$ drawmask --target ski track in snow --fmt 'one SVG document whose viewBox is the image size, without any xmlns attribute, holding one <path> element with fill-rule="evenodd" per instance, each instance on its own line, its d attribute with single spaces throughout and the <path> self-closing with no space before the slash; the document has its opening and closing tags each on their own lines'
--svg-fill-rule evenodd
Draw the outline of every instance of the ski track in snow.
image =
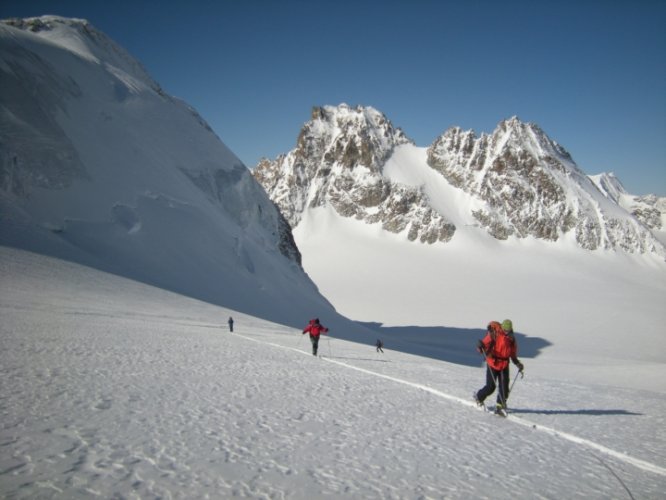
<svg viewBox="0 0 666 500">
<path fill-rule="evenodd" d="M 320 344 L 321 360 L 311 356 L 308 338 L 299 331 L 75 265 L 15 252 L 4 252 L 0 270 L 0 498 L 265 498 L 282 499 L 345 498 L 418 499 L 451 498 L 626 498 L 623 485 L 637 498 L 660 498 L 664 490 L 664 403 L 649 392 L 599 389 L 593 386 L 565 384 L 529 374 L 540 359 L 529 360 L 525 380 L 519 382 L 510 401 L 517 412 L 535 413 L 529 420 L 513 414 L 507 420 L 472 409 L 471 392 L 482 384 L 482 369 L 387 350 L 383 356 L 371 345 L 324 337 Z M 230 335 L 224 322 L 231 314 L 236 321 L 236 334 Z"/>
<path fill-rule="evenodd" d="M 536 423 L 511 414 L 510 422 L 517 424 L 558 437 L 603 453 L 646 471 L 666 476 L 666 468 L 630 456 L 589 440 Z M 359 367 L 322 355 L 321 359 L 325 361 L 367 374 L 389 380 L 431 393 L 437 396 L 469 407 L 476 408 L 476 403 L 443 392 L 422 384 L 412 382 Z M 299 352 L 304 351 L 265 341 L 267 345 L 293 350 Z M 258 340 L 245 336 L 240 337 L 257 342 Z"/>
</svg>

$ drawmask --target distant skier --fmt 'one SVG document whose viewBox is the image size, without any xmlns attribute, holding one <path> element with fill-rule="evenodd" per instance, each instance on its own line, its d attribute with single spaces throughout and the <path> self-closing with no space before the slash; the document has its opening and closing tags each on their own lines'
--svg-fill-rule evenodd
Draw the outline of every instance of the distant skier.
<svg viewBox="0 0 666 500">
<path fill-rule="evenodd" d="M 377 339 L 376 346 L 376 351 L 379 352 L 384 353 L 383 349 L 383 343 L 381 339 Z"/>
<path fill-rule="evenodd" d="M 320 324 L 320 322 L 318 318 L 310 320 L 310 321 L 303 331 L 303 334 L 309 333 L 310 340 L 312 344 L 312 353 L 315 357 L 317 355 L 318 345 L 321 332 L 322 333 L 327 333 L 329 329 Z"/>
<path fill-rule="evenodd" d="M 511 320 L 506 320 L 501 324 L 495 321 L 491 321 L 488 326 L 486 336 L 477 342 L 477 351 L 485 356 L 487 364 L 486 379 L 486 385 L 474 394 L 474 398 L 478 405 L 483 405 L 484 400 L 495 391 L 499 380 L 499 387 L 497 399 L 496 413 L 506 414 L 507 402 L 509 394 L 509 359 L 517 366 L 520 372 L 523 372 L 524 366 L 517 358 L 517 343 L 513 334 L 513 328 Z"/>
<path fill-rule="evenodd" d="M 232 317 L 229 317 L 228 322 L 230 332 L 233 332 L 234 321 Z"/>
</svg>

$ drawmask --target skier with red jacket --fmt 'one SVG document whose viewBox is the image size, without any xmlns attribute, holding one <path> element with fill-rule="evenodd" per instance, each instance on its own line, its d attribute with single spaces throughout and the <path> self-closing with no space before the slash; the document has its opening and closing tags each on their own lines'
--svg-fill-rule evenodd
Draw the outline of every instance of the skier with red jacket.
<svg viewBox="0 0 666 500">
<path fill-rule="evenodd" d="M 320 324 L 320 322 L 318 318 L 310 320 L 309 324 L 303 329 L 303 334 L 309 333 L 310 339 L 312 346 L 313 355 L 316 357 L 317 353 L 320 334 L 328 332 L 328 328 L 327 328 Z"/>
<path fill-rule="evenodd" d="M 520 372 L 523 372 L 524 367 L 517 357 L 517 343 L 513 334 L 513 328 L 511 320 L 506 320 L 501 324 L 495 321 L 489 323 L 485 337 L 477 342 L 477 351 L 483 354 L 486 358 L 487 367 L 486 376 L 486 385 L 474 394 L 474 398 L 478 405 L 482 406 L 484 401 L 496 388 L 496 383 L 499 379 L 499 387 L 497 398 L 496 413 L 506 414 L 507 402 L 509 394 L 509 359 L 517 366 Z"/>
</svg>

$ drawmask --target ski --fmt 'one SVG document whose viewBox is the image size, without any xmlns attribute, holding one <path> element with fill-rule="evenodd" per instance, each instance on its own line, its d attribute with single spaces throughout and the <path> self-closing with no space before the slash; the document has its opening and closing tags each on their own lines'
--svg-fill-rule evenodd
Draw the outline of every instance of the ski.
<svg viewBox="0 0 666 500">
<path fill-rule="evenodd" d="M 491 413 L 495 415 L 500 416 L 504 418 L 508 417 L 508 411 L 504 408 L 499 408 L 496 406 L 486 406 L 485 403 L 479 401 L 476 397 L 476 393 L 474 393 L 473 396 L 477 408 L 482 411 L 486 413 Z"/>
<path fill-rule="evenodd" d="M 493 414 L 504 418 L 508 417 L 508 413 L 505 408 L 499 408 L 496 406 L 493 410 L 492 412 Z"/>
</svg>

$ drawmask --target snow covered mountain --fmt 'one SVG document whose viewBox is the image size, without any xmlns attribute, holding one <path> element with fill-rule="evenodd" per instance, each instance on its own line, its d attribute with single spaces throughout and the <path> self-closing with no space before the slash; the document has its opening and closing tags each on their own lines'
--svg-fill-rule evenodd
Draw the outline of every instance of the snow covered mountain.
<svg viewBox="0 0 666 500">
<path fill-rule="evenodd" d="M 666 257 L 664 249 L 644 226 L 618 207 L 616 200 L 602 197 L 592 182 L 577 166 L 569 154 L 560 145 L 553 141 L 536 125 L 523 123 L 515 117 L 500 123 L 491 135 L 484 134 L 477 138 L 473 132 L 452 128 L 439 137 L 428 150 L 428 164 L 440 172 L 452 184 L 484 202 L 485 206 L 472 212 L 476 220 L 496 238 L 505 239 L 511 236 L 522 238 L 530 236 L 541 239 L 556 241 L 571 231 L 582 248 L 593 250 L 600 248 L 642 253 L 655 252 Z"/>
<path fill-rule="evenodd" d="M 512 237 L 523 239 L 529 237 L 551 241 L 571 236 L 584 249 L 618 249 L 629 252 L 654 253 L 666 257 L 666 252 L 644 224 L 627 212 L 612 198 L 604 197 L 593 183 L 576 165 L 568 153 L 535 125 L 523 123 L 514 117 L 499 124 L 493 134 L 477 137 L 474 132 L 453 128 L 448 130 L 427 149 L 427 165 L 440 174 L 452 186 L 460 190 L 468 213 L 462 214 L 469 224 L 482 227 L 495 238 L 502 240 Z M 453 222 L 455 214 L 441 210 L 441 201 L 426 193 L 427 187 L 408 185 L 390 175 L 386 167 L 396 149 L 412 142 L 381 113 L 371 108 L 342 106 L 315 108 L 311 119 L 302 129 L 295 149 L 273 161 L 263 160 L 253 173 L 295 228 L 306 208 L 329 204 L 339 215 L 382 225 L 382 229 L 395 233 L 404 233 L 409 240 L 429 243 L 450 241 L 461 228 Z"/>
<path fill-rule="evenodd" d="M 289 225 L 246 168 L 190 106 L 166 94 L 132 56 L 85 21 L 51 16 L 22 20 L 5 20 L 0 25 L 0 243 L 72 260 L 282 323 L 297 324 L 316 314 L 337 316 L 303 271 Z"/>
</svg>

